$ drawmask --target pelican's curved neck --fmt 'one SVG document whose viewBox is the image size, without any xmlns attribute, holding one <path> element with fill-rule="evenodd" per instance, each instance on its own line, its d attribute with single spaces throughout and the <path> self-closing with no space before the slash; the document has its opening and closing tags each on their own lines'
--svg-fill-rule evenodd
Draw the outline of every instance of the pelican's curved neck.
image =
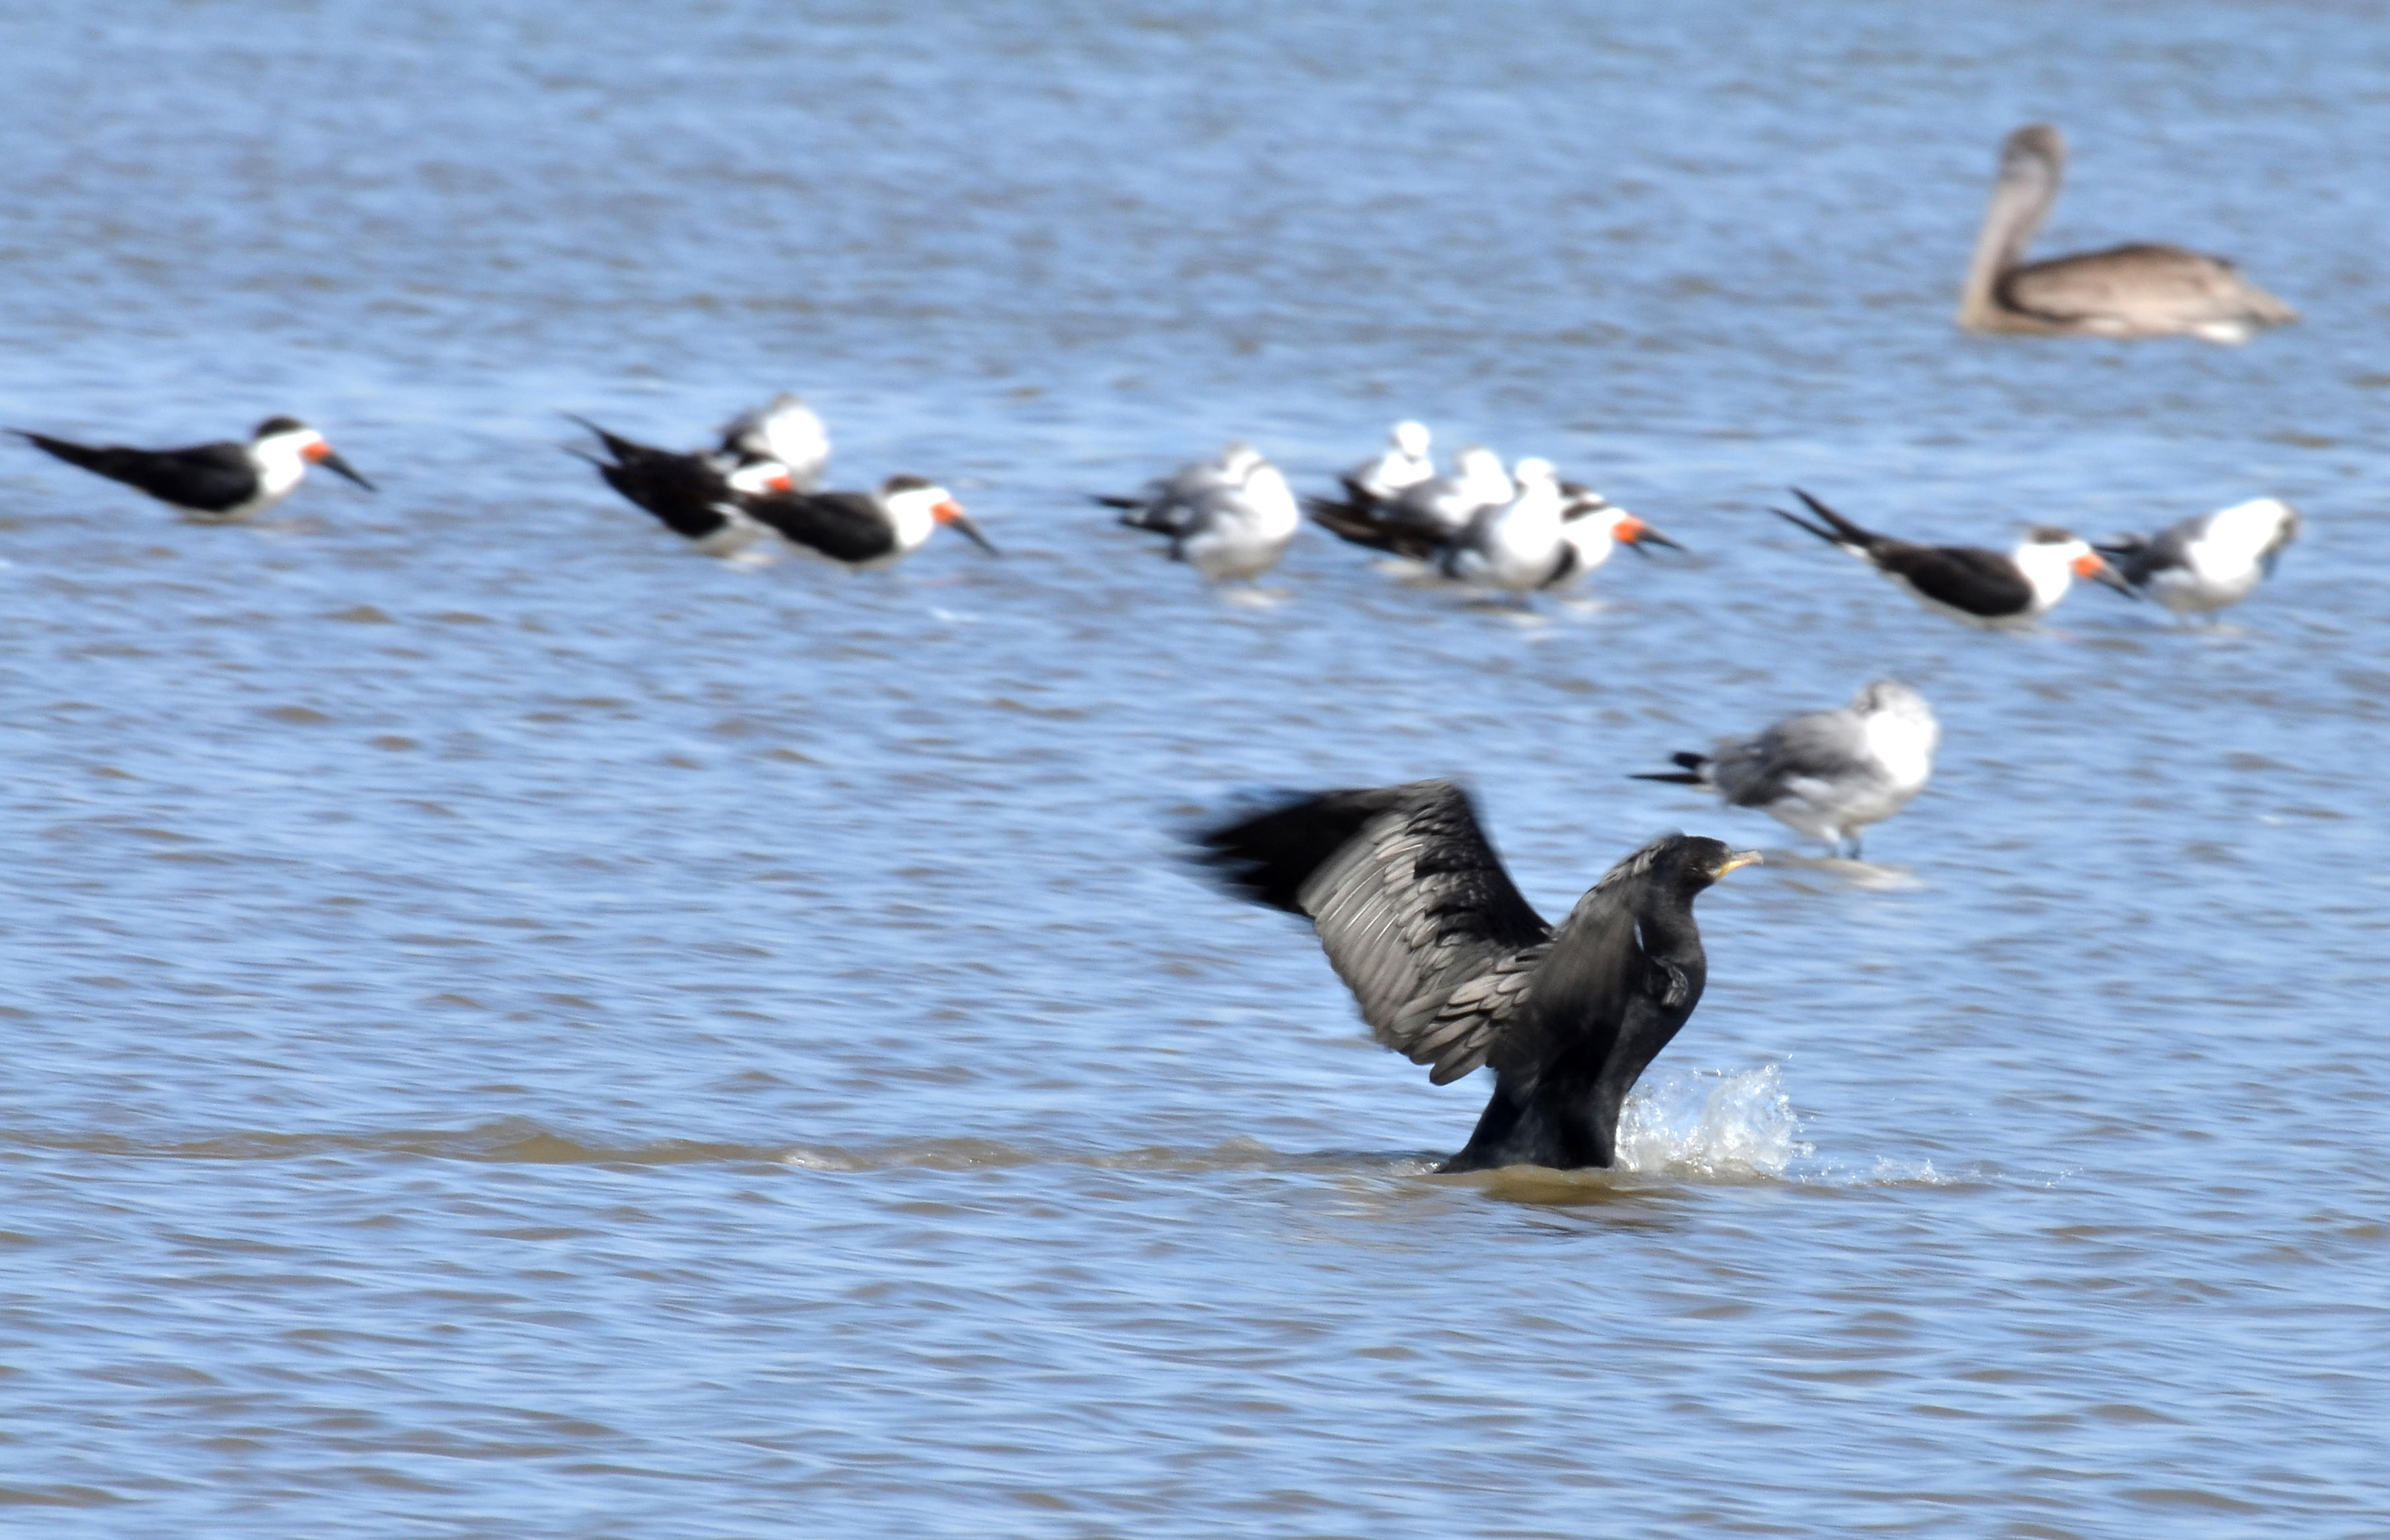
<svg viewBox="0 0 2390 1540">
<path fill-rule="evenodd" d="M 2005 155 L 1985 217 L 1962 292 L 1957 323 L 1963 327 L 1985 328 L 1995 324 L 2003 308 L 1998 302 L 1998 289 L 2001 278 L 2018 264 L 2056 199 L 2061 175 L 2059 162 L 2036 148 L 2012 145 Z"/>
</svg>

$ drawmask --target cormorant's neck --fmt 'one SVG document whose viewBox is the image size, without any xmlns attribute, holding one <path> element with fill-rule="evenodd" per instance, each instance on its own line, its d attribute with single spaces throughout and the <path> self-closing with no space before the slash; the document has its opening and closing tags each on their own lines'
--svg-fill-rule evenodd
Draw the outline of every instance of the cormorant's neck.
<svg viewBox="0 0 2390 1540">
<path fill-rule="evenodd" d="M 1701 953 L 1699 930 L 1693 915 L 1691 896 L 1672 893 L 1660 897 L 1638 918 L 1644 951 L 1654 959 L 1674 961 Z"/>
</svg>

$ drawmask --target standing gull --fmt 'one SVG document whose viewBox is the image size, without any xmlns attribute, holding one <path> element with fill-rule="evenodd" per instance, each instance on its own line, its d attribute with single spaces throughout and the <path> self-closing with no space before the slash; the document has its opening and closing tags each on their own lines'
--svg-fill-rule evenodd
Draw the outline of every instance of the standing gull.
<svg viewBox="0 0 2390 1540">
<path fill-rule="evenodd" d="M 1998 173 L 1964 286 L 1957 321 L 1963 329 L 1990 332 L 2091 335 L 2127 338 L 2186 334 L 2226 344 L 2244 342 L 2262 327 L 2297 320 L 2295 310 L 2245 279 L 2231 262 L 2164 244 L 2134 244 L 2026 263 L 2023 255 L 2058 197 L 2067 151 L 2058 129 L 2038 123 L 2016 130 L 2004 143 Z"/>
<path fill-rule="evenodd" d="M 1243 442 L 1232 442 L 1214 458 L 1190 462 L 1168 476 L 1156 478 L 1134 495 L 1099 494 L 1093 499 L 1101 506 L 1123 510 L 1121 524 L 1175 536 L 1198 517 L 1206 498 L 1218 492 L 1241 488 L 1255 469 L 1266 463 L 1259 452 Z"/>
<path fill-rule="evenodd" d="M 2032 625 L 2064 597 L 2075 576 L 2085 576 L 2132 597 L 2133 592 L 2088 543 L 2063 530 L 2037 525 L 2014 552 L 2006 555 L 1980 547 L 1919 545 L 1871 533 L 1854 523 L 1796 487 L 1792 492 L 1824 524 L 1814 524 L 1782 509 L 1771 509 L 1789 522 L 1865 561 L 1916 597 L 1927 609 L 1986 629 L 2018 629 Z"/>
<path fill-rule="evenodd" d="M 1370 461 L 1340 478 L 1351 495 L 1385 501 L 1434 476 L 1430 430 L 1422 424 L 1409 419 L 1395 424 L 1389 431 L 1387 448 Z"/>
<path fill-rule="evenodd" d="M 820 484 L 832 451 L 824 421 L 799 396 L 782 391 L 765 405 L 741 413 L 722 428 L 720 454 L 737 464 L 771 460 L 786 468 L 792 491 L 814 492 Z"/>
<path fill-rule="evenodd" d="M 1844 708 L 1792 715 L 1748 740 L 1722 740 L 1713 754 L 1677 752 L 1676 772 L 1635 775 L 1632 778 L 1696 786 L 1721 795 L 1727 805 L 1756 808 L 1802 834 L 1828 841 L 1835 854 L 1859 859 L 1861 829 L 1897 813 L 1928 782 L 1939 737 L 1939 726 L 1927 702 L 1908 686 L 1884 678 L 1869 684 Z"/>
<path fill-rule="evenodd" d="M 2175 613 L 2209 613 L 2242 601 L 2271 574 L 2281 549 L 2298 533 L 2301 521 L 2297 509 L 2279 498 L 2253 500 L 2182 521 L 2152 537 L 2122 534 L 2096 544 L 2113 560 L 2122 580 Z"/>
<path fill-rule="evenodd" d="M 1301 526 L 1301 510 L 1281 472 L 1249 446 L 1236 443 L 1216 461 L 1197 463 L 1150 484 L 1138 498 L 1099 498 L 1108 506 L 1127 507 L 1123 524 L 1170 536 L 1170 556 L 1191 566 L 1208 580 L 1252 579 L 1269 570 L 1281 558 Z"/>
<path fill-rule="evenodd" d="M 1450 781 L 1426 781 L 1391 788 L 1333 791 L 1307 796 L 1200 834 L 1202 857 L 1241 896 L 1310 918 L 1332 966 L 1350 988 L 1378 1042 L 1429 1068 L 1432 1084 L 1444 1084 L 1490 1064 L 1497 1085 L 1466 1147 L 1438 1168 L 1458 1173 L 1524 1163 L 1561 1169 L 1612 1165 L 1620 1110 L 1635 1081 L 1690 1018 L 1705 987 L 1706 959 L 1691 908 L 1695 897 L 1728 872 L 1760 859 L 1706 838 L 1670 834 L 1613 866 L 1555 929 L 1520 895 L 1482 830 L 1469 797 Z"/>
<path fill-rule="evenodd" d="M 1458 453 L 1453 474 L 1422 478 L 1390 496 L 1378 495 L 1354 478 L 1344 479 L 1344 498 L 1308 497 L 1304 506 L 1314 520 L 1346 541 L 1420 560 L 1433 559 L 1439 548 L 1466 528 L 1481 510 L 1503 507 L 1517 495 L 1518 487 L 1497 454 L 1483 445 L 1469 445 Z"/>
</svg>

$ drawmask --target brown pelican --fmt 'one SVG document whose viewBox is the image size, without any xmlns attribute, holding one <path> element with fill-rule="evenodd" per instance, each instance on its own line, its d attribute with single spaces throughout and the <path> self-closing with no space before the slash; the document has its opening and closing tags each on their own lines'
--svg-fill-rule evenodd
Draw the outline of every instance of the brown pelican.
<svg viewBox="0 0 2390 1540">
<path fill-rule="evenodd" d="M 1987 332 L 2092 335 L 2125 338 L 2186 334 L 2226 344 L 2244 342 L 2261 327 L 2297 320 L 2295 310 L 2252 284 L 2228 261 L 2165 245 L 2134 244 L 2026 263 L 2023 255 L 2057 199 L 2066 157 L 2065 142 L 2056 128 L 2037 123 L 2015 131 L 2005 141 L 1998 177 L 1965 284 L 1957 320 L 1961 328 Z"/>
</svg>

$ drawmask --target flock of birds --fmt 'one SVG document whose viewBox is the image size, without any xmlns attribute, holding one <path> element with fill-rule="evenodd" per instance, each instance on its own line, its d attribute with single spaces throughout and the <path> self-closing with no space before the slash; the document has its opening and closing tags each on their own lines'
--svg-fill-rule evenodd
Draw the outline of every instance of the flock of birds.
<svg viewBox="0 0 2390 1540">
<path fill-rule="evenodd" d="M 1198 854 L 1235 892 L 1308 918 L 1378 1041 L 1427 1067 L 1438 1085 L 1490 1065 L 1497 1086 L 1467 1146 L 1440 1169 L 1610 1166 L 1625 1094 L 1699 1004 L 1707 969 L 1691 904 L 1711 883 L 1762 856 L 1704 838 L 1667 835 L 1619 861 L 1556 927 L 1538 917 L 1511 882 L 1459 787 L 1435 782 L 1304 795 L 1197 832 Z M 1214 582 L 1252 581 L 1277 565 L 1306 521 L 1435 577 L 1526 603 L 1601 566 L 1618 545 L 1682 547 L 1537 456 L 1513 463 L 1473 444 L 1439 471 L 1426 426 L 1402 421 L 1381 453 L 1338 478 L 1337 493 L 1297 499 L 1281 470 L 1244 443 L 1153 481 L 1134 494 L 1098 496 L 1127 526 L 1168 537 L 1170 555 Z M 822 491 L 831 443 L 820 417 L 786 393 L 733 419 L 706 446 L 685 452 L 645 445 L 578 417 L 599 448 L 576 450 L 614 491 L 706 555 L 742 559 L 767 539 L 852 570 L 893 566 L 948 524 L 992 554 L 997 549 L 945 488 L 922 476 L 893 475 L 873 491 Z M 2185 520 L 2157 533 L 2088 541 L 2060 528 L 2036 527 L 2011 550 L 1919 544 L 1871 532 L 1796 488 L 1804 512 L 1773 509 L 1790 523 L 1867 563 L 1933 611 L 1986 629 L 2031 627 L 2083 577 L 2181 614 L 2209 615 L 2252 594 L 2301 525 L 2294 507 L 2263 497 Z M 2297 316 L 2221 259 L 2147 243 L 2028 263 L 2023 254 L 2056 199 L 2066 149 L 2056 129 L 2036 124 L 2011 135 L 1962 294 L 1959 325 L 1972 330 L 2127 337 L 2186 335 L 2231 343 Z M 1868 684 L 1845 707 L 1800 714 L 1635 778 L 1691 786 L 1769 816 L 1856 861 L 1864 829 L 1899 812 L 1929 781 L 1941 729 L 1924 699 L 1886 678 Z M 304 422 L 276 416 L 246 440 L 161 450 L 92 445 L 12 429 L 57 459 L 138 489 L 200 523 L 251 520 L 281 503 L 317 464 L 372 492 L 373 484 Z"/>
</svg>

